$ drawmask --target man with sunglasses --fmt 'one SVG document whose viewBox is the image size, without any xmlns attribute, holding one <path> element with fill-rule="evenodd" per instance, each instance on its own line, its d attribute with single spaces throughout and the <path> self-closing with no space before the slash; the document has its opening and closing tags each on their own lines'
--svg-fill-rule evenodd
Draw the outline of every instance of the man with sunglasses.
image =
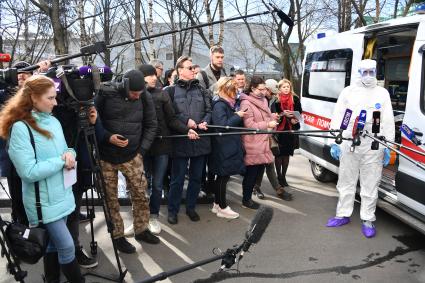
<svg viewBox="0 0 425 283">
<path fill-rule="evenodd" d="M 168 222 L 173 225 L 178 223 L 178 216 L 187 167 L 189 162 L 189 180 L 186 197 L 186 213 L 191 221 L 199 221 L 199 216 L 195 210 L 196 202 L 200 189 L 202 176 L 202 172 L 205 162 L 206 155 L 210 154 L 211 148 L 210 139 L 206 136 L 198 140 L 178 139 L 173 140 L 172 166 L 170 187 L 168 203 Z M 185 56 L 181 56 L 176 63 L 176 68 L 179 78 L 175 85 L 165 88 L 171 98 L 175 112 L 179 120 L 185 124 L 190 129 L 201 131 L 205 131 L 211 119 L 211 103 L 207 90 L 200 85 L 198 80 L 194 78 L 194 70 L 191 57 Z"/>
<path fill-rule="evenodd" d="M 331 156 L 335 159 L 340 160 L 339 169 L 339 176 L 337 187 L 339 198 L 336 210 L 336 216 L 328 220 L 327 227 L 338 227 L 349 223 L 353 208 L 358 179 L 360 178 L 360 195 L 361 199 L 360 216 L 362 223 L 362 232 L 366 238 L 370 238 L 376 236 L 376 229 L 374 224 L 376 205 L 378 197 L 378 187 L 381 177 L 383 165 L 389 165 L 389 149 L 381 147 L 377 150 L 371 150 L 372 140 L 366 137 L 361 137 L 361 145 L 353 147 L 351 141 L 344 140 L 340 147 L 334 143 L 331 147 Z M 376 72 L 376 61 L 368 59 L 361 61 L 359 65 L 360 80 L 344 89 L 339 96 L 331 123 L 331 129 L 339 129 L 342 121 L 348 109 L 353 113 L 347 127 L 348 131 L 343 131 L 343 137 L 352 138 L 352 129 L 357 128 L 358 114 L 366 112 L 366 116 L 364 130 L 371 132 L 373 112 L 380 111 L 380 134 L 390 141 L 394 141 L 395 130 L 394 119 L 390 97 L 387 90 L 377 85 Z"/>
</svg>

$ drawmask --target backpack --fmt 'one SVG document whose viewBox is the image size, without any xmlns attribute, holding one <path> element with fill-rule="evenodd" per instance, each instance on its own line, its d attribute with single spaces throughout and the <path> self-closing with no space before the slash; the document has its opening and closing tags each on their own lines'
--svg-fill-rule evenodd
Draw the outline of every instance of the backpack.
<svg viewBox="0 0 425 283">
<path fill-rule="evenodd" d="M 200 72 L 202 76 L 202 78 L 205 84 L 205 87 L 208 91 L 209 87 L 209 80 L 205 71 L 203 70 L 200 71 Z"/>
<path fill-rule="evenodd" d="M 24 207 L 22 197 L 22 182 L 20 176 L 19 176 L 13 163 L 9 159 L 10 165 L 10 174 L 7 178 L 12 209 L 12 218 L 13 222 L 17 222 L 24 225 L 28 225 L 28 219 Z M 9 138 L 6 144 L 6 154 L 9 147 Z M 10 137 L 12 132 L 12 128 L 11 127 L 9 137 Z"/>
</svg>

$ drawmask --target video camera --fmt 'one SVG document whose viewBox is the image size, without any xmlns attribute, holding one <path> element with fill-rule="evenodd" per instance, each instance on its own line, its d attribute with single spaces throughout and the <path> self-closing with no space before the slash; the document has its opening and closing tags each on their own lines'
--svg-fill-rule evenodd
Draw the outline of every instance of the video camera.
<svg viewBox="0 0 425 283">
<path fill-rule="evenodd" d="M 74 65 L 65 65 L 51 68 L 44 74 L 54 80 L 57 94 L 57 98 L 60 103 L 66 104 L 72 101 L 76 101 L 80 103 L 89 102 L 94 98 L 97 87 L 96 84 L 101 82 L 110 81 L 112 78 L 113 74 L 109 66 L 97 67 L 99 75 L 99 82 L 97 82 L 93 75 L 93 66 L 84 66 L 78 67 Z"/>
<path fill-rule="evenodd" d="M 110 68 L 106 66 L 99 67 L 93 66 L 83 66 L 79 67 L 74 65 L 64 65 L 62 66 L 52 67 L 43 75 L 45 75 L 53 79 L 56 88 L 58 105 L 73 110 L 78 115 L 79 125 L 82 128 L 89 126 L 89 115 L 90 109 L 94 104 L 94 98 L 100 88 L 100 82 L 111 81 L 113 74 Z"/>
</svg>

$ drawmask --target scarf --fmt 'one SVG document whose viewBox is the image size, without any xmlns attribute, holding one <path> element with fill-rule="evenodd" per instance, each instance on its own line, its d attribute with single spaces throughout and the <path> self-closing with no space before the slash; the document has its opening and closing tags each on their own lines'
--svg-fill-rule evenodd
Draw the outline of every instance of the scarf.
<svg viewBox="0 0 425 283">
<path fill-rule="evenodd" d="M 294 109 L 294 101 L 292 95 L 290 94 L 286 95 L 281 93 L 279 95 L 280 107 L 282 112 L 282 114 L 284 110 L 288 110 L 293 111 Z M 280 131 L 284 130 L 286 126 L 287 124 L 290 131 L 291 129 L 292 131 L 292 125 L 289 118 L 288 120 L 287 117 L 282 115 L 281 117 L 282 117 L 281 123 L 278 125 L 277 130 Z"/>
<path fill-rule="evenodd" d="M 220 97 L 227 102 L 231 107 L 233 110 L 235 107 L 236 99 L 233 99 L 229 97 Z"/>
</svg>

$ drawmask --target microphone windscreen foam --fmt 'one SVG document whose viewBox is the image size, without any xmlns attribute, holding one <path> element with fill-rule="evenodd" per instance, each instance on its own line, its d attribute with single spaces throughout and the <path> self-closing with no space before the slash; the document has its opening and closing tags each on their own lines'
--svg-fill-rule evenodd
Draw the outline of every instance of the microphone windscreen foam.
<svg viewBox="0 0 425 283">
<path fill-rule="evenodd" d="M 256 214 L 250 224 L 248 230 L 246 234 L 246 237 L 248 241 L 255 244 L 256 243 L 260 240 L 271 220 L 273 216 L 273 210 L 271 207 L 261 205 Z"/>
</svg>

